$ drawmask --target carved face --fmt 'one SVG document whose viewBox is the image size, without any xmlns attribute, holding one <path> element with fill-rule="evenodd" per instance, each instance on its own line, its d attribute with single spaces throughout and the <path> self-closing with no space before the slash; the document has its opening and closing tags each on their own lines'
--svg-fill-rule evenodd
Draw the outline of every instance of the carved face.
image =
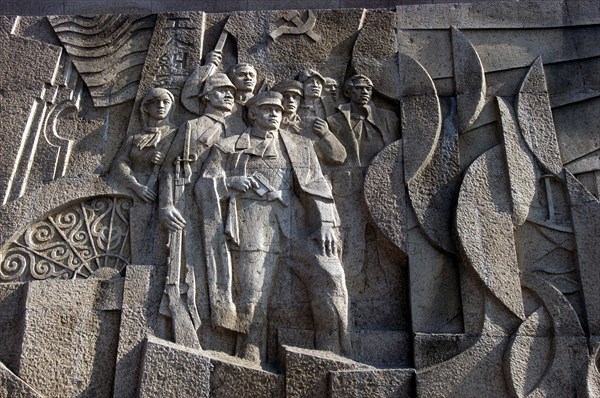
<svg viewBox="0 0 600 398">
<path fill-rule="evenodd" d="M 244 65 L 238 68 L 235 73 L 233 77 L 232 82 L 238 91 L 247 92 L 252 92 L 256 85 L 257 81 L 257 77 L 256 70 L 252 66 Z"/>
<path fill-rule="evenodd" d="M 172 102 L 170 97 L 165 93 L 164 93 L 146 103 L 145 107 L 147 114 L 150 119 L 157 120 L 163 120 L 168 116 L 172 106 Z"/>
<path fill-rule="evenodd" d="M 279 129 L 282 118 L 282 111 L 280 107 L 276 105 L 269 104 L 265 104 L 254 108 L 250 110 L 249 117 L 250 115 L 250 119 L 254 121 L 254 126 L 264 130 L 274 130 Z"/>
<path fill-rule="evenodd" d="M 304 97 L 310 99 L 315 99 L 320 97 L 323 87 L 323 82 L 317 76 L 313 76 L 304 81 Z"/>
<path fill-rule="evenodd" d="M 348 92 L 351 102 L 356 104 L 365 105 L 370 101 L 372 93 L 372 87 L 368 85 L 364 84 L 353 85 L 353 86 L 349 88 Z"/>
<path fill-rule="evenodd" d="M 297 112 L 301 101 L 301 96 L 294 92 L 283 92 L 283 99 L 282 104 L 284 108 L 285 113 L 293 114 Z"/>
<path fill-rule="evenodd" d="M 226 111 L 231 111 L 234 104 L 234 90 L 229 87 L 219 87 L 207 93 L 204 100 L 216 109 Z"/>
<path fill-rule="evenodd" d="M 335 100 L 337 100 L 337 93 L 338 87 L 337 82 L 333 81 L 328 81 L 325 85 L 324 89 L 325 89 L 326 94 L 333 98 Z"/>
</svg>

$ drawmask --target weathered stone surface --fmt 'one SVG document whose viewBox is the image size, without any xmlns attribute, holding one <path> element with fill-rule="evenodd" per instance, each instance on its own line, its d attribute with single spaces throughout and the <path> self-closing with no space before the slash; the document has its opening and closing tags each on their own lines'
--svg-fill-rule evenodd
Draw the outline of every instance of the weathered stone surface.
<svg viewBox="0 0 600 398">
<path fill-rule="evenodd" d="M 210 391 L 210 397 L 220 397 L 225 398 L 238 395 L 245 396 L 262 397 L 267 398 L 284 396 L 285 390 L 284 376 L 280 374 L 261 369 L 253 366 L 247 362 L 234 357 L 229 357 L 223 354 L 216 352 L 209 353 L 211 368 Z"/>
<path fill-rule="evenodd" d="M 148 337 L 145 343 L 142 358 L 142 367 L 140 373 L 139 397 L 178 396 L 210 397 L 210 378 L 211 366 L 209 358 L 198 351 L 190 349 L 152 337 Z"/>
<path fill-rule="evenodd" d="M 26 383 L 20 379 L 5 366 L 4 364 L 0 363 L 0 396 L 14 398 L 41 398 L 42 396 Z"/>
<path fill-rule="evenodd" d="M 329 353 L 290 347 L 286 347 L 285 359 L 286 379 L 286 397 L 316 397 L 327 396 L 330 387 L 328 383 L 330 372 L 345 370 L 369 370 L 373 367 L 366 366 L 336 355 Z"/>
<path fill-rule="evenodd" d="M 460 133 L 469 129 L 476 121 L 483 107 L 485 98 L 486 90 L 485 73 L 478 54 L 466 37 L 457 28 L 452 28 L 452 45 L 454 73 L 456 83 L 457 103 L 458 129 Z"/>
<path fill-rule="evenodd" d="M 513 232 L 512 211 L 509 194 L 508 175 L 500 147 L 497 146 L 487 151 L 470 166 L 464 178 L 460 191 L 457 212 L 457 228 L 459 240 L 470 265 L 476 272 L 485 285 L 513 314 L 522 319 L 524 318 L 523 302 L 519 278 L 517 256 Z"/>
<path fill-rule="evenodd" d="M 127 397 L 133 395 L 138 387 L 144 342 L 148 335 L 152 335 L 157 309 L 157 294 L 151 291 L 156 289 L 157 275 L 154 267 L 135 265 L 127 268 L 122 297 L 123 295 L 119 334 L 119 342 L 116 359 L 115 375 L 113 397 Z"/>
<path fill-rule="evenodd" d="M 536 171 L 533 157 L 528 147 L 526 146 L 517 123 L 516 117 L 513 109 L 510 103 L 502 98 L 497 98 L 497 102 L 500 115 L 501 125 L 506 155 L 508 173 L 510 184 L 512 202 L 513 220 L 517 226 L 524 223 L 528 216 L 533 199 L 536 192 Z"/>
<path fill-rule="evenodd" d="M 583 295 L 585 302 L 589 332 L 596 337 L 600 334 L 600 294 L 596 288 L 600 282 L 600 276 L 595 265 L 600 254 L 599 235 L 600 222 L 599 217 L 600 202 L 588 191 L 577 180 L 570 172 L 566 171 L 567 183 L 571 205 L 571 212 L 573 219 L 573 224 L 576 234 L 577 255 Z"/>
<path fill-rule="evenodd" d="M 414 371 L 411 369 L 387 369 L 383 370 L 363 371 L 335 371 L 331 373 L 330 385 L 330 397 L 334 398 L 351 397 L 409 397 L 413 396 Z"/>
<path fill-rule="evenodd" d="M 98 309 L 98 299 L 107 284 L 118 283 L 117 279 L 105 281 L 90 279 L 79 281 L 44 281 L 30 282 L 27 287 L 22 349 L 18 376 L 43 395 L 52 397 L 58 390 L 67 395 L 89 395 L 111 397 L 119 330 L 119 311 Z"/>
<path fill-rule="evenodd" d="M 38 4 L 58 15 L 81 9 L 80 16 L 0 17 L 0 139 L 4 144 L 0 165 L 0 360 L 0 395 L 67 396 L 360 396 L 502 397 L 599 395 L 596 254 L 600 184 L 598 3 L 594 0 L 476 2 L 449 4 L 444 1 L 402 0 L 299 2 L 203 2 L 201 12 L 181 11 L 182 4 L 140 0 L 126 4 L 65 1 Z"/>
<path fill-rule="evenodd" d="M 452 396 L 458 396 L 468 398 L 472 398 L 484 396 L 505 397 L 510 396 L 504 381 L 501 365 L 505 347 L 508 342 L 507 338 L 488 336 L 481 336 L 473 345 L 463 352 L 444 362 L 417 371 L 416 378 L 416 386 L 417 396 L 443 397 Z"/>
<path fill-rule="evenodd" d="M 561 172 L 563 163 L 561 159 L 549 102 L 545 77 L 541 58 L 537 58 L 523 81 L 516 101 L 517 115 L 521 130 L 526 142 L 543 169 L 556 175 Z"/>
<path fill-rule="evenodd" d="M 400 29 L 412 28 L 417 29 L 444 29 L 453 25 L 460 25 L 463 29 L 476 28 L 519 28 L 530 26 L 544 28 L 564 25 L 564 16 L 570 16 L 572 25 L 582 25 L 595 24 L 600 15 L 600 11 L 592 0 L 573 3 L 562 0 L 540 1 L 530 1 L 525 5 L 507 1 L 491 3 L 459 4 L 453 8 L 438 4 L 428 4 L 405 6 L 398 6 Z"/>
</svg>

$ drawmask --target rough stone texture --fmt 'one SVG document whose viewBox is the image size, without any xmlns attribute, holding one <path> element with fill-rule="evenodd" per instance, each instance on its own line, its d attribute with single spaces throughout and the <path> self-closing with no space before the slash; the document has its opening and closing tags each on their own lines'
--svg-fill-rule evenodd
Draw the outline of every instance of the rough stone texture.
<svg viewBox="0 0 600 398">
<path fill-rule="evenodd" d="M 330 372 L 345 370 L 369 370 L 373 368 L 329 353 L 290 347 L 285 347 L 285 354 L 286 384 L 286 397 L 314 397 L 327 396 L 330 386 Z"/>
<path fill-rule="evenodd" d="M 21 398 L 40 398 L 43 397 L 8 369 L 4 364 L 0 363 L 0 397 Z"/>
<path fill-rule="evenodd" d="M 330 395 L 332 398 L 353 397 L 409 397 L 413 396 L 414 372 L 412 369 L 384 369 L 386 370 L 366 371 L 336 371 L 332 372 L 331 377 Z"/>
<path fill-rule="evenodd" d="M 19 377 L 45 396 L 51 396 L 60 390 L 64 395 L 73 396 L 82 395 L 111 397 L 112 393 L 119 327 L 119 305 L 103 307 L 101 297 L 112 284 L 119 283 L 118 279 L 105 281 L 90 279 L 78 281 L 38 281 L 28 283 L 26 295 L 23 339 L 18 373 Z"/>
<path fill-rule="evenodd" d="M 210 373 L 211 369 L 210 360 L 200 352 L 177 345 L 149 336 L 145 343 L 142 362 L 138 397 L 151 397 L 162 396 L 177 397 L 182 396 L 209 397 L 210 391 Z"/>
<path fill-rule="evenodd" d="M 238 359 L 232 358 L 217 352 L 210 352 L 211 376 L 210 396 L 224 398 L 239 395 L 243 396 L 264 397 L 279 397 L 285 395 L 285 381 L 283 375 L 251 366 L 246 362 Z"/>
<path fill-rule="evenodd" d="M 598 396 L 600 392 L 598 240 L 600 187 L 600 9 L 596 0 L 452 2 L 445 0 L 232 1 L 206 2 L 135 0 L 127 3 L 60 0 L 37 2 L 0 1 L 0 13 L 18 9 L 29 17 L 0 17 L 0 201 L 0 370 L 0 396 L 192 396 L 331 397 L 335 396 L 480 397 Z"/>
</svg>

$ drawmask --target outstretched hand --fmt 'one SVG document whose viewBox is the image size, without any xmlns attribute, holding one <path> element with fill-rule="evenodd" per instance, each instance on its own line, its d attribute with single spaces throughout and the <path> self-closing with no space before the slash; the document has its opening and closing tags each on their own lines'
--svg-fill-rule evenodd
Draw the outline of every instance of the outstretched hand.
<svg viewBox="0 0 600 398">
<path fill-rule="evenodd" d="M 319 230 L 315 231 L 311 236 L 312 239 L 316 240 L 319 245 L 322 254 L 329 257 L 338 255 L 340 250 L 339 249 L 339 240 L 332 224 L 328 223 L 323 223 Z"/>
</svg>

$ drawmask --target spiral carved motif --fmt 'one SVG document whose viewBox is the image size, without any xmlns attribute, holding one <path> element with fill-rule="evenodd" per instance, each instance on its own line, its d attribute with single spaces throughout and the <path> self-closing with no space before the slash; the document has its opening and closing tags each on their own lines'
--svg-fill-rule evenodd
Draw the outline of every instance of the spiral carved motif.
<svg viewBox="0 0 600 398">
<path fill-rule="evenodd" d="M 37 220 L 14 238 L 0 250 L 0 282 L 11 282 L 59 278 L 64 279 L 87 278 L 100 268 L 109 267 L 122 271 L 129 262 L 130 255 L 129 232 L 129 210 L 132 201 L 126 198 L 103 196 L 88 199 L 52 213 L 42 220 Z"/>
</svg>

